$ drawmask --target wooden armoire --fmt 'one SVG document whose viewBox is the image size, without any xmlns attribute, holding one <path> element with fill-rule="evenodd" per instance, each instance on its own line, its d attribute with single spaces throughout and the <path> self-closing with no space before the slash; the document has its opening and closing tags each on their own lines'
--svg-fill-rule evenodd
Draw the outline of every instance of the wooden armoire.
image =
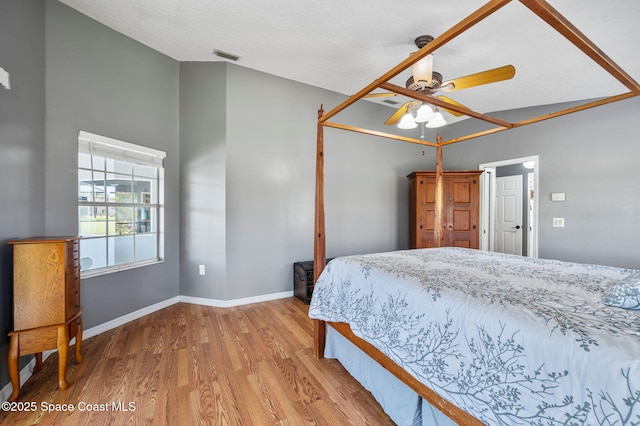
<svg viewBox="0 0 640 426">
<path fill-rule="evenodd" d="M 442 175 L 442 212 L 440 233 L 436 231 L 436 227 L 438 207 L 436 202 L 437 198 L 436 171 L 415 171 L 408 175 L 410 182 L 410 248 L 444 247 L 449 246 L 472 248 L 479 249 L 479 187 L 479 177 L 484 171 L 444 171 Z M 438 233 L 440 242 L 436 241 Z"/>
</svg>

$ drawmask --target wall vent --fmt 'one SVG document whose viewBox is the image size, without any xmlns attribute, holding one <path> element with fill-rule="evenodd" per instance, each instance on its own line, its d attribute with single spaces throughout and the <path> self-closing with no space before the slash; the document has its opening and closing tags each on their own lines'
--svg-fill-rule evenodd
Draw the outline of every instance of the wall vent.
<svg viewBox="0 0 640 426">
<path fill-rule="evenodd" d="M 239 56 L 226 52 L 216 49 L 214 49 L 213 53 L 217 56 L 226 59 L 234 61 L 238 61 L 240 58 Z"/>
</svg>

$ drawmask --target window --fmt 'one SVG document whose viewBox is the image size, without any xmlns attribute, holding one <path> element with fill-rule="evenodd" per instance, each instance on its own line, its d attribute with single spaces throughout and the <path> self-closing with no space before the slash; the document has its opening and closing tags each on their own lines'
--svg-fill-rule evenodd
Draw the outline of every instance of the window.
<svg viewBox="0 0 640 426">
<path fill-rule="evenodd" d="M 166 156 L 165 152 L 81 131 L 78 137 L 78 222 L 80 239 L 81 270 L 84 276 L 91 276 L 144 265 L 162 260 L 163 254 L 163 202 L 164 174 L 163 161 Z"/>
</svg>

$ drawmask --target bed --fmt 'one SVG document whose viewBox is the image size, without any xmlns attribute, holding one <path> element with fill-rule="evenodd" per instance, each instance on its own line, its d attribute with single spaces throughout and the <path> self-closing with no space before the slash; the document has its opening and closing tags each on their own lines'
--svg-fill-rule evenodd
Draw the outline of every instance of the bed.
<svg viewBox="0 0 640 426">
<path fill-rule="evenodd" d="M 457 424 L 640 424 L 640 328 L 639 311 L 628 308 L 639 299 L 637 271 L 523 258 L 512 258 L 494 254 L 453 249 L 399 252 L 334 259 L 326 271 L 324 175 L 324 127 L 417 144 L 436 149 L 434 246 L 442 246 L 441 230 L 444 224 L 443 181 L 443 147 L 639 96 L 640 84 L 546 0 L 490 0 L 475 11 L 327 113 L 320 105 L 317 126 L 314 247 L 314 277 L 318 279 L 309 313 L 314 320 L 316 357 L 321 358 L 328 352 L 344 361 L 363 355 L 368 367 L 348 366 L 353 370 L 378 370 L 377 364 L 420 398 L 412 415 L 403 417 L 402 422 L 436 424 L 446 420 L 425 415 L 435 408 Z M 512 122 L 425 93 L 393 84 L 392 79 L 510 3 L 523 5 L 625 87 L 621 94 L 586 101 L 568 108 Z M 480 131 L 446 139 L 437 131 L 435 141 L 372 130 L 330 120 L 361 99 L 374 95 L 378 89 L 478 120 L 487 126 Z M 424 258 L 437 257 L 441 270 L 426 280 Z M 362 380 L 376 387 L 380 376 Z M 427 347 L 432 351 L 421 355 L 417 349 Z M 404 277 L 402 285 L 390 277 Z M 375 278 L 383 277 L 380 283 L 374 285 Z"/>
<path fill-rule="evenodd" d="M 310 317 L 336 326 L 328 334 L 327 353 L 347 364 L 356 358 L 351 351 L 353 347 L 339 333 L 352 334 L 369 344 L 444 400 L 473 417 L 458 422 L 476 421 L 492 425 L 540 424 L 629 425 L 640 423 L 640 271 L 618 268 L 530 258 L 469 249 L 447 247 L 341 257 L 330 262 L 316 282 L 309 312 Z M 413 407 L 393 411 L 401 391 L 387 386 L 389 371 L 367 378 L 357 371 L 371 372 L 375 367 L 359 365 L 346 368 L 368 388 L 381 387 L 374 394 L 394 420 L 400 424 L 433 424 L 432 397 L 411 392 L 399 398 Z M 379 395 L 390 388 L 390 396 Z M 443 416 L 437 422 L 448 422 Z"/>
</svg>

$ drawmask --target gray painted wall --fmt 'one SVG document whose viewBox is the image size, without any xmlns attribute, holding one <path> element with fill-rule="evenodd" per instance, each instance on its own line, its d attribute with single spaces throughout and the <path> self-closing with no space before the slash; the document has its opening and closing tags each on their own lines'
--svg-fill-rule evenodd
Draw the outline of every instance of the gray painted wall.
<svg viewBox="0 0 640 426">
<path fill-rule="evenodd" d="M 181 67 L 181 118 L 182 224 L 181 295 L 227 300 L 292 290 L 292 263 L 313 258 L 315 155 L 317 111 L 321 103 L 333 106 L 344 100 L 344 96 L 231 64 L 183 63 Z M 435 151 L 422 156 L 422 146 L 397 143 L 381 139 L 373 146 L 368 137 L 348 132 L 340 132 L 328 129 L 326 133 L 327 220 L 328 254 L 332 256 L 408 247 L 408 184 L 405 176 L 417 168 L 433 168 L 435 163 Z M 356 120 L 370 127 L 380 126 L 391 113 L 389 109 L 365 102 L 350 110 L 344 121 Z M 206 276 L 198 276 L 198 264 L 205 264 Z"/>
<path fill-rule="evenodd" d="M 227 134 L 227 299 L 292 290 L 292 266 L 293 262 L 313 259 L 315 157 L 317 111 L 322 103 L 330 109 L 346 99 L 343 95 L 232 65 L 228 67 Z M 408 247 L 408 182 L 405 176 L 416 168 L 423 168 L 435 164 L 435 152 L 422 156 L 422 146 L 368 137 L 357 133 L 325 129 L 326 222 L 327 252 L 328 257 L 365 252 L 391 250 Z M 382 130 L 383 123 L 394 110 L 363 101 L 331 120 L 350 124 L 357 123 Z"/>
<path fill-rule="evenodd" d="M 13 329 L 12 250 L 6 243 L 11 240 L 44 233 L 45 213 L 44 151 L 45 147 L 45 110 L 44 106 L 45 86 L 44 54 L 45 50 L 44 30 L 45 14 L 44 2 L 38 1 L 0 0 L 0 66 L 10 73 L 11 90 L 0 89 L 0 290 L 0 366 L 0 387 L 9 381 L 6 366 L 8 351 L 8 333 Z M 27 364 L 28 360 L 25 356 L 21 361 L 21 367 Z"/>
<path fill-rule="evenodd" d="M 57 1 L 46 1 L 46 148 L 45 153 L 46 207 L 45 232 L 50 235 L 77 234 L 77 133 L 82 130 L 166 151 L 165 170 L 165 262 L 160 264 L 82 280 L 82 299 L 85 327 L 89 328 L 137 310 L 178 295 L 179 287 L 179 63 L 92 20 Z"/>
<path fill-rule="evenodd" d="M 637 117 L 640 110 L 640 99 L 634 98 L 489 136 L 446 146 L 443 151 L 445 168 L 458 169 L 474 168 L 483 163 L 539 154 L 539 257 L 602 264 L 640 269 L 640 249 L 637 243 L 640 239 L 640 192 L 636 175 L 640 153 L 637 128 Z M 511 119 L 543 111 L 542 107 L 531 110 L 502 113 L 502 118 Z M 551 192 L 566 192 L 566 202 L 550 202 Z M 565 228 L 552 228 L 552 217 L 565 217 Z"/>
<path fill-rule="evenodd" d="M 12 330 L 12 255 L 7 240 L 43 235 L 77 234 L 76 190 L 77 186 L 77 134 L 80 129 L 149 146 L 167 151 L 166 174 L 166 191 L 167 259 L 163 264 L 82 281 L 82 287 L 85 327 L 91 327 L 178 295 L 179 190 L 178 185 L 178 63 L 91 20 L 56 1 L 28 0 L 0 0 L 0 65 L 11 73 L 12 90 L 0 90 L 0 180 L 1 184 L 0 223 L 0 334 L 0 387 L 9 382 L 6 364 L 8 345 L 7 333 Z M 29 362 L 29 357 L 22 357 L 21 366 Z"/>
<path fill-rule="evenodd" d="M 227 96 L 226 63 L 189 63 L 180 63 L 180 130 L 181 210 L 180 295 L 225 300 L 226 276 L 226 167 L 226 102 Z M 205 265 L 205 276 L 199 275 L 198 266 Z"/>
</svg>

